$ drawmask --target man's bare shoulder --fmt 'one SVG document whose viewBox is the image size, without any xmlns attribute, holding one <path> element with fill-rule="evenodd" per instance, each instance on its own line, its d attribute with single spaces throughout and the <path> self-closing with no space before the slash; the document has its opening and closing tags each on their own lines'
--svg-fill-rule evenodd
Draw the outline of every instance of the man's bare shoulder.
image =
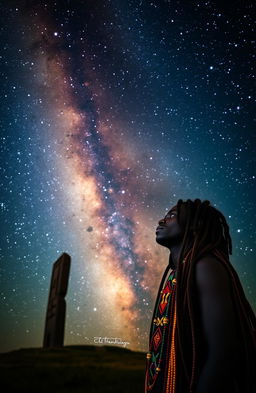
<svg viewBox="0 0 256 393">
<path fill-rule="evenodd" d="M 227 289 L 230 285 L 230 276 L 226 268 L 223 264 L 218 258 L 211 254 L 207 254 L 201 258 L 196 262 L 195 269 L 195 278 L 198 289 L 203 292 L 213 290 Z"/>
<path fill-rule="evenodd" d="M 197 297 L 199 308 L 199 318 L 202 334 L 207 343 L 208 353 L 209 358 L 215 359 L 219 358 L 223 364 L 223 359 L 229 360 L 231 352 L 235 356 L 237 349 L 237 338 L 238 336 L 236 315 L 232 292 L 231 276 L 226 268 L 219 259 L 211 255 L 207 255 L 197 261 L 195 268 L 195 278 L 198 297 Z"/>
</svg>

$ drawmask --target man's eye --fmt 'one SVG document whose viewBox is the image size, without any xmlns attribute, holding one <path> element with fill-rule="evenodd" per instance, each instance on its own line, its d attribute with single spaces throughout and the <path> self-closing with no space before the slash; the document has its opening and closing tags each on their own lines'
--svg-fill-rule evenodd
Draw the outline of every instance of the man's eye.
<svg viewBox="0 0 256 393">
<path fill-rule="evenodd" d="M 172 218 L 170 217 L 175 216 L 175 214 L 173 213 L 169 214 L 165 217 L 168 218 Z"/>
</svg>

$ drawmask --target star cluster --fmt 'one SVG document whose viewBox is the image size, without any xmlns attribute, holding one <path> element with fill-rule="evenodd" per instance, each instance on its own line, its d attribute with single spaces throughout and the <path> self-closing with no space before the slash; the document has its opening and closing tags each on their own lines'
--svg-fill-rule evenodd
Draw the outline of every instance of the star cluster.
<svg viewBox="0 0 256 393">
<path fill-rule="evenodd" d="M 130 343 L 127 348 L 147 351 L 149 326 L 156 294 L 163 270 L 168 260 L 168 253 L 155 243 L 155 229 L 157 222 L 179 198 L 209 199 L 227 218 L 233 243 L 231 261 L 239 275 L 248 299 L 255 309 L 255 180 L 255 96 L 254 92 L 255 66 L 253 26 L 254 4 L 249 2 L 171 1 L 69 1 L 11 1 L 2 7 L 1 86 L 1 195 L 0 206 L 2 219 L 1 254 L 1 311 L 2 319 L 1 350 L 41 345 L 52 265 L 62 252 L 70 253 L 72 260 L 67 302 L 65 344 L 92 344 L 95 336 L 118 337 Z"/>
</svg>

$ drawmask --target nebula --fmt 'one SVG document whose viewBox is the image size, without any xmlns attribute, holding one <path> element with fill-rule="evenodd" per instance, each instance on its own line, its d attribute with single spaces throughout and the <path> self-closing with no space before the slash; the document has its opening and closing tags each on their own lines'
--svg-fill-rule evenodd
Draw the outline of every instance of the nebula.
<svg viewBox="0 0 256 393">
<path fill-rule="evenodd" d="M 253 223 L 255 185 L 253 139 L 253 74 L 250 6 L 241 5 L 236 9 L 208 4 L 182 5 L 178 2 L 113 2 L 50 2 L 22 1 L 17 5 L 3 5 L 3 47 L 6 61 L 2 64 L 4 108 L 2 116 L 4 128 L 1 148 L 5 162 L 3 166 L 1 211 L 3 215 L 4 229 L 1 259 L 4 282 L 2 294 L 5 319 L 4 328 L 7 339 L 2 348 L 37 345 L 41 342 L 52 264 L 64 251 L 71 255 L 71 270 L 67 301 L 65 344 L 95 344 L 94 337 L 108 337 L 117 342 L 129 342 L 127 348 L 146 351 L 153 308 L 159 284 L 169 256 L 168 251 L 155 243 L 155 229 L 159 219 L 180 199 L 195 198 L 208 199 L 223 212 L 230 226 L 233 243 L 232 262 L 240 275 L 248 297 L 255 305 L 255 278 Z"/>
<path fill-rule="evenodd" d="M 93 79 L 97 80 L 97 75 L 90 75 L 91 81 L 80 84 L 70 74 L 66 51 L 56 49 L 53 29 L 47 26 L 40 29 L 43 33 L 37 32 L 33 34 L 34 40 L 31 44 L 40 77 L 37 88 L 43 91 L 50 105 L 50 113 L 52 133 L 51 137 L 56 141 L 56 158 L 55 162 L 62 180 L 63 196 L 65 205 L 70 217 L 69 225 L 78 235 L 84 251 L 87 275 L 92 287 L 92 296 L 100 300 L 101 325 L 118 336 L 127 338 L 131 348 L 138 348 L 138 326 L 145 324 L 144 307 L 156 293 L 156 287 L 148 284 L 157 283 L 162 265 L 158 262 L 160 255 L 165 255 L 152 247 L 154 232 L 154 224 L 147 208 L 141 208 L 144 193 L 146 194 L 147 182 L 141 162 L 140 152 L 134 143 L 126 137 L 127 131 L 119 121 L 110 118 L 111 114 L 106 110 L 108 97 L 101 92 L 98 86 L 93 84 Z"/>
</svg>

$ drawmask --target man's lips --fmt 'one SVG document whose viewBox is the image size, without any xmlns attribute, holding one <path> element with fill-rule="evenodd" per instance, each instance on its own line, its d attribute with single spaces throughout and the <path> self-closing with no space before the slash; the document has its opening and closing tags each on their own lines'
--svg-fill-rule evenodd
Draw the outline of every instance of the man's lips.
<svg viewBox="0 0 256 393">
<path fill-rule="evenodd" d="M 157 233 L 161 230 L 165 228 L 161 226 L 158 226 L 156 229 L 156 233 Z"/>
</svg>

